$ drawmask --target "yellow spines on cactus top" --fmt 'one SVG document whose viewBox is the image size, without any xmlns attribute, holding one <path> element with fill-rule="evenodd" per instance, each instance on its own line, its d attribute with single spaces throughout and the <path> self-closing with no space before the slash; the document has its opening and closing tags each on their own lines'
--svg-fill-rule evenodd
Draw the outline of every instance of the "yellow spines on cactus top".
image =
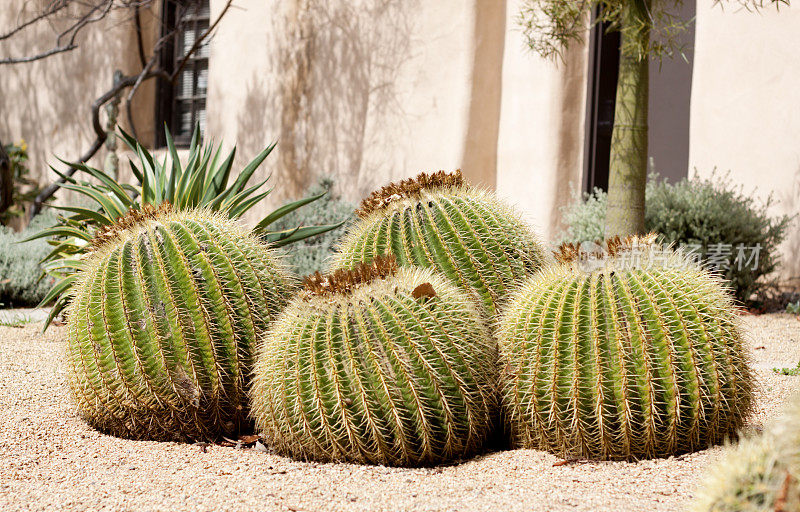
<svg viewBox="0 0 800 512">
<path fill-rule="evenodd" d="M 466 186 L 459 172 L 449 174 L 440 171 L 432 174 L 423 173 L 415 178 L 388 185 L 367 197 L 357 212 L 360 219 L 348 232 L 333 259 L 332 268 L 346 268 L 383 254 L 393 254 L 401 266 L 430 267 L 447 276 L 461 287 L 477 295 L 490 315 L 494 315 L 510 290 L 522 279 L 539 268 L 545 260 L 542 245 L 531 229 L 514 210 L 491 193 Z"/>
</svg>

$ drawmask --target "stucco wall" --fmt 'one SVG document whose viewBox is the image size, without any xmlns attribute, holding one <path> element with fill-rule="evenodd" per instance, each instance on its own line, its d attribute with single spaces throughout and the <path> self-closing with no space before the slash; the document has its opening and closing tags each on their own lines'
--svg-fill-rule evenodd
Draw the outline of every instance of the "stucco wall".
<svg viewBox="0 0 800 512">
<path fill-rule="evenodd" d="M 518 205 L 542 236 L 552 238 L 561 230 L 559 209 L 570 200 L 572 189 L 580 189 L 582 177 L 583 147 L 586 92 L 586 64 L 589 49 L 584 45 L 574 45 L 564 56 L 563 61 L 547 60 L 535 55 L 524 46 L 521 33 L 514 25 L 514 18 L 519 14 L 519 0 L 509 0 L 503 74 L 503 89 L 498 148 L 497 192 Z"/>
<path fill-rule="evenodd" d="M 709 2 L 698 2 L 691 118 L 690 165 L 702 176 L 709 176 L 716 168 L 719 175 L 730 171 L 731 180 L 743 185 L 745 191 L 764 199 L 770 192 L 779 203 L 774 206 L 773 213 L 800 214 L 800 76 L 800 59 L 797 50 L 800 45 L 800 5 L 783 6 L 778 13 L 772 8 L 756 13 L 711 7 Z M 800 278 L 800 224 L 796 221 L 784 246 L 784 276 Z"/>
<path fill-rule="evenodd" d="M 424 171 L 462 168 L 470 181 L 497 190 L 520 206 L 545 236 L 557 229 L 558 207 L 568 200 L 570 186 L 579 186 L 585 85 L 585 50 L 577 47 L 562 64 L 542 60 L 524 49 L 521 34 L 513 25 L 520 1 L 507 0 L 238 0 L 218 27 L 210 45 L 208 134 L 229 147 L 238 144 L 237 165 L 243 165 L 271 141 L 279 140 L 278 150 L 266 162 L 257 178 L 272 174 L 275 193 L 268 203 L 251 211 L 246 220 L 253 220 L 288 197 L 295 197 L 322 175 L 334 176 L 340 193 L 355 201 L 377 186 Z M 129 21 L 118 17 L 86 30 L 78 51 L 35 64 L 4 68 L 0 78 L 0 136 L 5 140 L 26 137 L 32 152 L 31 164 L 41 176 L 54 154 L 70 158 L 80 155 L 92 139 L 88 104 L 106 88 L 116 67 L 129 74 L 137 69 L 133 28 Z M 134 104 L 141 140 L 152 141 L 154 90 L 143 89 Z M 29 5 L 23 0 L 13 0 L 13 6 L 0 12 L 0 23 L 7 26 L 9 14 Z M 226 0 L 211 0 L 212 19 L 221 12 Z M 158 35 L 151 29 L 146 43 L 152 45 Z M 145 13 L 152 26 L 156 14 Z M 92 163 L 101 166 L 103 152 Z M 26 38 L 24 52 L 34 43 Z"/>
<path fill-rule="evenodd" d="M 273 172 L 278 193 L 275 197 L 295 195 L 321 175 L 332 175 L 343 194 L 354 200 L 389 180 L 403 178 L 424 170 L 455 169 L 461 165 L 471 93 L 473 15 L 472 2 L 461 0 L 426 2 L 415 0 L 379 0 L 339 1 L 305 0 L 274 1 L 242 0 L 221 24 L 211 46 L 208 113 L 210 133 L 239 144 L 242 162 L 272 140 L 279 139 L 278 152 L 263 169 L 263 173 Z M 213 0 L 212 13 L 224 3 L 220 0 Z"/>
<path fill-rule="evenodd" d="M 571 187 L 580 188 L 586 84 L 586 47 L 576 45 L 561 62 L 543 60 L 526 50 L 514 20 L 521 0 L 266 0 L 239 0 L 220 25 L 211 43 L 208 113 L 209 134 L 229 146 L 238 143 L 240 166 L 273 140 L 279 139 L 278 152 L 267 161 L 261 175 L 273 174 L 276 193 L 272 203 L 252 212 L 250 220 L 287 197 L 295 197 L 321 175 L 333 175 L 343 195 L 354 200 L 381 184 L 426 170 L 462 168 L 473 182 L 492 188 L 518 205 L 546 238 L 561 230 L 559 208 L 569 200 Z M 800 105 L 800 68 L 795 49 L 800 38 L 800 6 L 750 13 L 698 3 L 690 124 L 690 165 L 706 176 L 716 167 L 762 197 L 772 192 L 780 202 L 774 212 L 800 212 L 800 112 L 792 106 Z M 109 85 L 114 68 L 130 73 L 137 69 L 132 22 L 117 16 L 86 30 L 79 41 L 81 49 L 37 63 L 3 67 L 0 79 L 0 141 L 27 139 L 35 177 L 53 179 L 45 165 L 56 164 L 54 155 L 72 159 L 84 151 L 92 139 L 88 105 Z M 140 135 L 145 141 L 153 139 L 153 88 L 145 86 L 137 96 L 134 110 Z M 27 54 L 40 46 L 52 30 L 44 25 L 27 37 L 0 43 L 1 55 Z M 787 273 L 800 276 L 800 229 L 795 227 L 785 247 Z M 30 2 L 14 0 L 0 12 L 0 26 L 10 26 L 30 13 Z M 155 42 L 155 13 L 142 13 L 150 30 L 146 45 Z M 213 16 L 221 11 L 225 0 L 211 0 Z M 102 166 L 103 152 L 92 163 Z"/>
<path fill-rule="evenodd" d="M 64 169 L 55 156 L 68 160 L 77 158 L 86 151 L 94 139 L 91 123 L 90 107 L 93 101 L 112 85 L 114 69 L 121 69 L 125 74 L 137 71 L 138 61 L 135 51 L 135 36 L 132 20 L 118 12 L 110 15 L 108 19 L 90 26 L 78 36 L 76 50 L 31 63 L 0 66 L 0 139 L 5 143 L 25 139 L 28 144 L 32 177 L 46 183 L 56 177 L 48 168 L 49 164 Z M 65 14 L 53 18 L 53 27 L 41 22 L 25 32 L 23 37 L 14 37 L 0 43 L 0 56 L 7 57 L 31 55 L 49 48 L 53 44 L 54 32 L 70 22 Z M 134 116 L 140 136 L 152 138 L 153 116 L 153 89 L 150 83 L 141 88 L 134 100 Z M 33 7 L 39 4 L 23 0 L 8 0 L 0 12 L 0 26 L 4 29 L 14 26 L 35 14 Z M 152 12 L 143 10 L 142 16 L 145 27 L 151 29 L 156 18 Z M 56 197 L 62 201 L 71 200 L 73 194 L 63 189 Z M 102 149 L 91 163 L 102 168 L 104 155 Z M 105 119 L 105 113 L 101 112 L 101 119 Z"/>
</svg>

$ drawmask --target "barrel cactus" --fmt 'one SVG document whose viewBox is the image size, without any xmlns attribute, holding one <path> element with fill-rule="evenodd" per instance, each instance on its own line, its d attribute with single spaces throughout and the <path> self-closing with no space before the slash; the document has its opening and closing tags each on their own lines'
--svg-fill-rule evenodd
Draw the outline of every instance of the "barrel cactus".
<svg viewBox="0 0 800 512">
<path fill-rule="evenodd" d="M 786 512 L 800 510 L 800 397 L 795 397 L 786 414 L 768 427 L 762 435 L 744 439 L 736 446 L 729 448 L 722 461 L 714 466 L 696 492 L 696 499 L 691 510 L 698 512 Z"/>
<path fill-rule="evenodd" d="M 525 222 L 508 206 L 491 194 L 465 185 L 460 171 L 450 174 L 440 171 L 432 174 L 421 173 L 417 178 L 390 184 L 373 193 L 364 200 L 356 213 L 360 220 L 351 229 L 334 257 L 333 268 L 347 268 L 361 261 L 383 254 L 393 254 L 402 266 L 433 267 L 479 297 L 490 315 L 495 315 L 499 305 L 516 282 L 538 269 L 545 257 L 542 246 Z"/>
<path fill-rule="evenodd" d="M 247 390 L 256 341 L 292 294 L 292 282 L 270 248 L 238 225 L 219 214 L 203 211 L 174 212 L 166 205 L 133 210 L 94 237 L 92 249 L 76 279 L 73 298 L 68 310 L 68 351 L 70 386 L 80 414 L 93 426 L 110 434 L 139 439 L 172 440 L 212 439 L 226 433 L 233 433 L 249 423 Z"/>
<path fill-rule="evenodd" d="M 507 427 L 516 446 L 542 449 L 565 456 L 605 459 L 633 459 L 671 455 L 701 449 L 736 434 L 751 406 L 753 379 L 731 299 L 719 280 L 680 254 L 657 246 L 654 235 L 610 240 L 602 251 L 589 253 L 567 243 L 557 256 L 560 264 L 541 271 L 516 290 L 500 320 L 497 335 L 500 342 L 503 403 Z"/>
<path fill-rule="evenodd" d="M 495 406 L 496 346 L 470 297 L 445 278 L 427 269 L 398 268 L 393 258 L 378 258 L 355 268 L 307 278 L 304 290 L 291 302 L 270 329 L 257 353 L 251 409 L 258 428 L 277 451 L 302 459 L 355 462 L 405 466 L 433 464 L 469 455 L 480 448 L 489 431 Z"/>
</svg>

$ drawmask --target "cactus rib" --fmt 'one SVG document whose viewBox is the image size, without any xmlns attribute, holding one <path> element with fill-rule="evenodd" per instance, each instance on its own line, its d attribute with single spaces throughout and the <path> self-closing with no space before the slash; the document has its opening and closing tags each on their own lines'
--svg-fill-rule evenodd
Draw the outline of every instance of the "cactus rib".
<svg viewBox="0 0 800 512">
<path fill-rule="evenodd" d="M 387 186 L 366 198 L 358 211 L 360 220 L 345 237 L 333 261 L 332 268 L 347 268 L 380 255 L 393 254 L 401 265 L 435 268 L 466 290 L 477 295 L 489 313 L 493 315 L 516 282 L 533 272 L 544 262 L 544 254 L 539 241 L 517 214 L 490 193 L 466 187 L 459 172 L 448 174 L 441 171 L 430 175 L 423 173 L 416 178 Z"/>
</svg>

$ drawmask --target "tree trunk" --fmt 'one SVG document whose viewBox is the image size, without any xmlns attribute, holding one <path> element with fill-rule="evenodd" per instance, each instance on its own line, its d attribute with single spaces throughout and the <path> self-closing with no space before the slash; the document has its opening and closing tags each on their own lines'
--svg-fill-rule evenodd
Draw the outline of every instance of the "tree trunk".
<svg viewBox="0 0 800 512">
<path fill-rule="evenodd" d="M 3 142 L 0 140 L 0 213 L 3 213 L 9 209 L 13 203 L 13 192 L 14 182 L 13 169 L 10 158 L 5 150 Z"/>
<path fill-rule="evenodd" d="M 609 175 L 608 204 L 605 228 L 605 237 L 622 236 L 644 233 L 645 193 L 647 174 L 648 139 L 649 59 L 645 56 L 632 55 L 631 51 L 624 51 L 627 33 L 623 32 L 616 97 L 615 115 L 611 147 Z M 623 16 L 622 23 L 635 23 L 637 14 L 629 7 Z M 649 31 L 638 35 L 649 41 Z"/>
</svg>

